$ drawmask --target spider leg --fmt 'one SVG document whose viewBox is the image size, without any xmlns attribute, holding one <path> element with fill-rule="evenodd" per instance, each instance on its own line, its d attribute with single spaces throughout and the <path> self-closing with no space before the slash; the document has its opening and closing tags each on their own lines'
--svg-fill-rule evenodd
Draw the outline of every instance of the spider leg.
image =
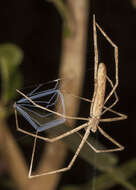
<svg viewBox="0 0 136 190">
<path fill-rule="evenodd" d="M 102 135 L 108 139 L 119 148 L 109 149 L 102 150 L 98 149 L 97 149 L 90 143 L 86 140 L 87 145 L 91 148 L 97 153 L 109 152 L 120 151 L 124 149 L 124 148 L 125 147 L 120 144 L 114 139 L 110 136 L 103 130 L 98 126 L 98 129 Z M 81 136 L 80 133 L 79 135 Z"/>
<path fill-rule="evenodd" d="M 116 104 L 119 100 L 118 96 L 115 90 L 113 93 L 115 97 L 115 101 L 111 104 L 113 105 L 111 105 L 107 108 L 105 108 L 105 109 L 102 113 L 102 115 L 110 109 L 115 105 L 116 105 Z M 107 76 L 106 77 L 112 88 L 113 90 L 114 86 L 112 80 Z"/>
<path fill-rule="evenodd" d="M 44 110 L 50 112 L 48 113 L 52 113 L 63 118 L 68 119 L 79 120 L 83 120 L 88 121 L 88 119 L 86 118 L 78 117 L 68 116 L 57 112 L 49 109 L 38 104 L 34 102 L 31 98 L 27 96 L 22 92 L 19 90 L 15 90 L 29 101 L 36 107 Z M 15 105 L 14 106 L 15 108 Z"/>
<path fill-rule="evenodd" d="M 88 126 L 88 125 L 87 121 L 86 123 L 75 128 L 63 134 L 53 138 L 48 138 L 38 135 L 32 133 L 24 130 L 19 127 L 18 119 L 17 114 L 16 108 L 15 110 L 15 117 L 17 130 L 25 134 L 29 135 L 33 137 L 36 137 L 47 142 L 51 142 L 52 143 L 63 138 L 72 134 Z"/>
<path fill-rule="evenodd" d="M 91 114 L 93 111 L 92 112 L 95 97 L 96 95 L 97 83 L 97 79 L 98 65 L 98 55 L 99 57 L 98 53 L 97 38 L 96 23 L 95 15 L 93 15 L 93 32 L 94 46 L 94 91 L 92 101 L 92 105 L 90 111 L 90 116 Z"/>
<path fill-rule="evenodd" d="M 97 39 L 96 24 L 95 15 L 93 15 L 93 32 L 94 38 L 93 36 L 94 40 L 94 64 L 95 62 L 94 69 L 94 81 L 96 84 L 97 77 L 98 63 L 98 52 Z"/>
<path fill-rule="evenodd" d="M 106 98 L 104 103 L 106 103 L 109 99 L 111 96 L 115 91 L 117 87 L 119 82 L 117 81 L 119 81 L 118 76 L 118 47 L 108 36 L 98 24 L 96 22 L 96 25 L 97 27 L 106 39 L 111 45 L 114 49 L 114 53 L 115 63 L 115 81 L 116 81 L 114 85 L 113 84 L 113 88 L 109 94 Z"/>
<path fill-rule="evenodd" d="M 90 142 L 86 140 L 86 143 L 94 152 L 99 153 L 100 151 L 101 150 L 97 150 Z M 79 133 L 77 131 L 77 134 L 81 137 L 79 138 L 83 138 L 83 136 Z"/>
<path fill-rule="evenodd" d="M 110 111 L 111 113 L 113 113 L 119 116 L 118 117 L 113 117 L 113 118 L 105 118 L 105 119 L 100 119 L 101 122 L 112 122 L 112 121 L 119 121 L 119 120 L 124 120 L 127 119 L 127 115 L 117 112 L 111 109 L 108 109 L 108 108 L 107 109 L 108 109 L 108 111 Z M 106 108 L 106 107 L 105 107 Z"/>
<path fill-rule="evenodd" d="M 119 148 L 108 149 L 102 150 L 97 150 L 98 153 L 98 151 L 101 152 L 109 152 L 120 151 L 124 149 L 124 148 L 125 147 L 120 144 L 114 139 L 106 133 L 103 129 L 98 126 L 98 129 L 100 133 L 115 145 Z"/>
<path fill-rule="evenodd" d="M 126 115 L 115 111 L 111 109 L 118 101 L 119 99 L 117 95 L 116 91 L 113 92 L 115 96 L 115 101 L 113 102 L 111 106 L 107 107 L 104 106 L 104 110 L 101 115 L 103 115 L 105 112 L 110 111 L 110 112 L 115 114 L 119 116 L 117 117 L 110 118 L 104 119 L 100 119 L 101 122 L 109 122 L 121 120 L 127 119 L 127 116 Z M 113 85 L 114 87 L 113 83 L 109 77 L 107 75 L 107 79 L 113 89 Z"/>
<path fill-rule="evenodd" d="M 112 149 L 106 150 L 108 149 L 104 150 L 96 149 L 90 142 L 86 140 L 86 143 L 94 152 L 99 153 L 107 152 L 120 151 L 125 148 L 121 145 L 115 140 L 107 134 L 100 128 L 99 132 L 101 129 L 104 133 L 101 132 L 101 134 L 107 138 L 113 143 L 114 140 L 115 143 L 116 141 L 116 145 L 120 148 Z M 81 139 L 82 137 L 82 135 L 81 134 L 77 132 L 77 133 L 80 137 Z M 113 141 L 112 142 L 111 140 L 112 138 Z M 109 136 L 110 138 L 110 139 L 108 138 Z"/>
<path fill-rule="evenodd" d="M 81 142 L 74 155 L 72 159 L 68 165 L 69 166 L 56 170 L 52 171 L 39 174 L 35 175 L 32 175 L 32 169 L 35 152 L 36 146 L 37 137 L 37 133 L 34 141 L 34 144 L 32 152 L 32 156 L 29 170 L 28 178 L 34 178 L 46 175 L 56 174 L 57 173 L 64 172 L 71 169 L 71 168 L 80 152 L 82 148 L 86 142 L 87 139 L 90 133 L 90 130 L 86 130 L 84 137 L 83 137 Z"/>
</svg>

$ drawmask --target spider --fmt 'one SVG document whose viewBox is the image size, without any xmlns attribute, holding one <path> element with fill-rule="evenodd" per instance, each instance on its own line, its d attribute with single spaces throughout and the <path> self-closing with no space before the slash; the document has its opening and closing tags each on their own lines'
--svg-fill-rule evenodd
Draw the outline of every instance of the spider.
<svg viewBox="0 0 136 190">
<path fill-rule="evenodd" d="M 94 68 L 94 91 L 92 101 L 84 98 L 80 98 L 91 103 L 90 109 L 90 113 L 89 118 L 72 117 L 65 114 L 65 108 L 63 100 L 63 93 L 55 88 L 52 90 L 47 90 L 46 93 L 51 94 L 55 93 L 56 95 L 60 97 L 62 103 L 63 111 L 62 113 L 59 113 L 50 109 L 49 107 L 43 106 L 36 102 L 30 95 L 28 96 L 21 92 L 22 91 L 17 90 L 17 92 L 23 96 L 23 102 L 22 99 L 14 104 L 16 122 L 17 130 L 29 135 L 35 137 L 30 167 L 28 177 L 31 178 L 37 177 L 45 175 L 54 174 L 70 170 L 80 152 L 86 142 L 96 153 L 107 152 L 120 151 L 125 148 L 114 139 L 110 136 L 99 126 L 99 122 L 110 122 L 114 121 L 123 120 L 127 118 L 127 116 L 123 114 L 116 112 L 112 108 L 118 101 L 118 97 L 116 93 L 116 89 L 118 85 L 118 48 L 112 41 L 99 25 L 95 22 L 95 15 L 93 15 L 93 22 L 94 44 L 94 63 L 95 61 Z M 60 169 L 36 175 L 32 175 L 32 169 L 36 145 L 37 138 L 44 140 L 44 141 L 53 143 L 54 142 L 60 140 L 65 137 L 73 134 L 77 132 L 82 129 L 86 129 L 84 135 L 73 157 L 68 166 Z M 21 110 L 19 110 L 19 105 L 22 101 L 22 103 L 26 102 L 30 102 L 32 106 L 42 110 L 44 110 L 62 118 L 56 122 L 61 123 L 65 122 L 65 119 L 77 119 L 86 121 L 85 123 L 65 133 L 60 135 L 53 138 L 48 138 L 38 135 L 38 132 L 42 131 L 55 125 L 55 122 L 51 122 L 48 126 L 40 126 L 39 129 L 36 125 L 34 126 L 33 122 L 30 117 Z M 106 73 L 106 67 L 104 63 L 98 63 L 98 54 L 97 41 L 97 37 L 96 26 L 102 34 L 110 44 L 114 47 L 115 69 L 115 77 L 116 81 L 114 85 L 113 83 Z M 100 150 L 96 149 L 93 145 L 88 142 L 87 140 L 90 134 L 91 133 L 95 133 L 97 130 L 105 137 L 115 145 L 118 147 L 116 148 Z M 18 122 L 17 111 L 21 113 L 36 130 L 36 134 L 31 133 L 20 128 Z M 116 117 L 102 119 L 101 116 L 108 111 L 117 115 Z M 106 98 L 104 99 L 105 95 L 106 83 L 106 79 L 112 88 L 112 89 Z M 113 94 L 115 97 L 115 101 L 108 107 L 104 106 L 109 99 Z"/>
</svg>

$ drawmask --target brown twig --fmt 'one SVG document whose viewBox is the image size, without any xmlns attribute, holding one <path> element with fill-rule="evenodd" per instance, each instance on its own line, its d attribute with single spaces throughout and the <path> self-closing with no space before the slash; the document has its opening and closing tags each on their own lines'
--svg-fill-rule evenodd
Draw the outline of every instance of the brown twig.
<svg viewBox="0 0 136 190">
<path fill-rule="evenodd" d="M 26 166 L 25 162 L 23 158 L 23 156 L 17 146 L 15 141 L 10 132 L 8 129 L 6 122 L 4 118 L 0 118 L 0 150 L 3 156 L 7 163 L 9 172 L 11 176 L 14 180 L 17 187 L 21 190 L 26 190 L 27 188 L 26 189 L 28 182 L 27 176 L 28 170 Z M 4 108 L 2 109 L 1 107 L 1 110 L 4 110 Z"/>
</svg>

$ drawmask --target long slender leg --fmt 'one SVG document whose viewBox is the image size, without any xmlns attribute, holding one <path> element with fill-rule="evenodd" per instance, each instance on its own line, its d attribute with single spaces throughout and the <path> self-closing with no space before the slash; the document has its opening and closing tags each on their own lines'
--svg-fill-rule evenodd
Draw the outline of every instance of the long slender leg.
<svg viewBox="0 0 136 190">
<path fill-rule="evenodd" d="M 25 134 L 29 135 L 33 137 L 36 137 L 47 142 L 51 142 L 51 143 L 61 139 L 74 133 L 88 126 L 88 123 L 86 123 L 82 125 L 80 125 L 80 126 L 73 129 L 63 134 L 53 138 L 46 138 L 39 135 L 34 134 L 30 132 L 24 130 L 19 127 L 18 119 L 17 116 L 17 112 L 15 108 L 15 114 L 16 124 L 17 130 Z"/>
<path fill-rule="evenodd" d="M 94 151 L 97 153 L 100 153 L 101 150 L 97 150 L 90 142 L 86 140 L 86 144 Z M 83 137 L 78 131 L 77 133 L 80 137 L 82 140 Z"/>
<path fill-rule="evenodd" d="M 54 114 L 63 118 L 67 119 L 71 119 L 76 120 L 74 119 L 79 120 L 83 120 L 88 121 L 88 118 L 76 117 L 64 115 L 55 111 L 51 110 L 36 103 L 29 97 L 25 95 L 25 94 L 18 90 L 15 90 L 29 101 L 36 107 L 44 110 Z"/>
<path fill-rule="evenodd" d="M 114 47 L 114 51 L 115 65 L 115 80 L 116 80 L 115 84 L 113 88 L 107 97 L 106 96 L 105 103 L 106 103 L 114 92 L 115 92 L 115 90 L 117 87 L 119 82 L 118 75 L 118 47 L 117 46 L 108 36 L 98 24 L 96 22 L 96 25 L 97 27 L 106 39 L 111 45 L 112 46 Z"/>
<path fill-rule="evenodd" d="M 100 121 L 105 122 L 114 121 L 126 119 L 127 117 L 126 115 L 122 114 L 119 113 L 114 111 L 114 110 L 109 109 L 111 108 L 106 108 L 104 105 L 105 110 L 107 110 L 118 115 L 119 115 L 119 117 L 104 119 L 100 119 Z M 15 108 L 15 114 L 17 126 L 17 129 L 22 132 L 26 134 L 30 135 L 34 137 L 35 135 L 31 133 L 25 131 L 20 128 L 19 128 L 17 116 L 17 112 Z M 19 91 L 17 92 L 21 93 L 26 98 L 33 103 L 34 106 L 39 107 L 42 109 L 46 109 L 45 107 L 41 106 L 40 106 L 33 101 L 28 97 L 21 92 Z M 74 117 L 72 117 L 66 116 L 66 118 L 76 119 L 83 120 L 87 120 L 88 122 L 88 118 Z M 92 102 L 91 100 L 85 98 L 79 97 L 77 97 L 85 101 Z M 39 138 L 44 140 L 46 140 L 42 138 L 44 137 L 39 136 Z M 59 116 L 65 117 L 64 115 L 60 114 Z M 47 109 L 48 111 L 52 112 L 51 110 Z M 78 96 L 72 95 L 76 97 Z M 55 113 L 57 113 L 56 111 Z"/>
<path fill-rule="evenodd" d="M 120 144 L 114 139 L 106 133 L 103 129 L 98 126 L 98 129 L 102 135 L 108 139 L 119 148 L 108 149 L 104 150 L 99 150 L 100 152 L 109 152 L 120 151 L 124 149 L 124 148 L 125 147 Z M 98 150 L 97 150 L 97 151 L 98 151 Z"/>
<path fill-rule="evenodd" d="M 113 113 L 118 115 L 120 117 L 116 117 L 110 118 L 100 119 L 100 122 L 108 122 L 122 120 L 127 119 L 127 115 L 120 113 L 115 111 L 109 107 L 103 106 L 104 110 L 105 112 L 105 110 L 108 111 L 112 112 Z M 92 103 L 92 100 L 86 98 L 80 97 L 78 97 L 74 95 L 73 96 L 78 98 L 87 102 Z M 103 112 L 101 115 L 102 115 L 105 113 Z M 114 93 L 116 93 L 115 91 Z M 91 116 L 93 116 L 92 114 Z"/>
<path fill-rule="evenodd" d="M 115 90 L 113 93 L 115 96 L 115 101 L 107 108 L 102 112 L 102 115 L 110 109 L 115 105 L 116 105 L 116 104 L 119 100 L 118 96 Z M 111 80 L 107 75 L 106 77 L 112 88 L 114 88 L 113 82 Z M 111 97 L 111 96 L 110 95 L 110 97 Z"/>
<path fill-rule="evenodd" d="M 103 106 L 104 110 L 105 108 L 104 112 L 106 110 L 118 115 L 119 117 L 110 118 L 100 119 L 101 122 L 105 122 L 114 121 L 127 119 L 127 115 L 123 114 L 113 110 L 114 109 L 108 108 L 110 107 Z M 80 99 L 88 102 L 92 103 L 92 100 L 86 99 L 88 98 L 79 97 Z"/>
<path fill-rule="evenodd" d="M 39 174 L 33 175 L 32 174 L 32 169 L 34 157 L 35 153 L 37 137 L 37 133 L 34 141 L 34 145 L 33 148 L 31 161 L 29 171 L 28 177 L 30 178 L 34 178 L 46 175 L 56 174 L 57 173 L 64 172 L 71 169 L 71 168 L 80 152 L 82 148 L 86 142 L 88 137 L 90 133 L 89 129 L 88 131 L 87 129 L 86 132 L 76 152 L 73 157 L 68 166 L 57 170 L 52 171 Z M 119 147 L 114 149 L 99 150 L 97 149 L 88 142 L 87 144 L 97 153 L 107 152 L 120 151 L 124 149 L 124 147 L 111 137 L 98 126 L 98 128 L 101 134 L 111 141 L 111 142 L 117 146 Z"/>
<path fill-rule="evenodd" d="M 111 109 L 107 110 L 113 113 L 118 115 L 118 117 L 109 118 L 101 119 L 100 118 L 100 122 L 109 122 L 116 121 L 123 120 L 127 119 L 127 115 L 117 112 Z"/>
<path fill-rule="evenodd" d="M 97 83 L 97 78 L 98 64 L 98 52 L 97 41 L 97 37 L 96 24 L 95 15 L 93 15 L 93 32 L 94 46 L 94 91 L 92 101 L 92 105 L 90 111 L 90 115 L 91 115 L 93 107 L 94 100 L 96 95 Z"/>
<path fill-rule="evenodd" d="M 97 75 L 98 65 L 98 52 L 97 39 L 96 24 L 95 15 L 93 15 L 93 32 L 94 38 L 93 36 L 94 40 L 94 64 L 95 62 L 94 67 L 94 81 L 98 80 L 97 79 Z"/>
<path fill-rule="evenodd" d="M 56 174 L 57 173 L 64 172 L 71 169 L 71 168 L 80 152 L 82 148 L 86 142 L 87 139 L 90 133 L 90 131 L 88 130 L 86 130 L 85 134 L 78 148 L 77 149 L 77 150 L 74 155 L 72 159 L 68 165 L 69 166 L 60 169 L 48 172 L 42 173 L 43 174 L 32 175 L 32 169 L 34 157 L 36 147 L 36 143 L 37 137 L 35 137 L 34 145 L 33 148 L 31 161 L 30 166 L 29 173 L 28 177 L 30 178 L 34 178 L 46 175 Z"/>
<path fill-rule="evenodd" d="M 30 166 L 28 174 L 28 178 L 30 178 L 32 171 L 34 158 L 36 147 L 37 140 L 38 136 L 38 131 L 36 131 L 34 142 L 33 146 L 31 159 Z"/>
</svg>

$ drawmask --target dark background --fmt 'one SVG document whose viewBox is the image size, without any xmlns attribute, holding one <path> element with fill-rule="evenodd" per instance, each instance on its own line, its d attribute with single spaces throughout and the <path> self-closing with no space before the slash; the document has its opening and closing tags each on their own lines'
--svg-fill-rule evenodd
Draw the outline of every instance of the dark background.
<svg viewBox="0 0 136 190">
<path fill-rule="evenodd" d="M 6 0 L 0 2 L 0 43 L 4 43 L 8 42 L 16 44 L 21 47 L 24 53 L 24 59 L 20 68 L 24 78 L 24 86 L 27 86 L 31 84 L 39 83 L 55 79 L 57 75 L 59 67 L 61 53 L 62 25 L 62 20 L 59 14 L 53 4 L 43 0 L 25 0 L 21 1 L 13 0 L 14 1 Z M 136 129 L 135 124 L 136 120 L 135 112 L 136 114 L 136 92 L 135 88 L 136 82 L 136 51 L 135 47 L 136 43 L 136 9 L 132 7 L 131 1 L 127 0 L 124 1 L 120 0 L 105 0 L 101 1 L 97 0 L 92 0 L 90 6 L 89 19 L 87 59 L 86 64 L 88 69 L 90 62 L 91 53 L 90 52 L 91 31 L 92 23 L 92 14 L 95 13 L 97 21 L 103 28 L 105 31 L 119 47 L 119 85 L 118 92 L 120 101 L 118 104 L 118 111 L 119 111 L 128 115 L 128 119 L 124 121 L 118 122 L 116 130 L 112 132 L 114 137 L 122 144 L 126 147 L 124 151 L 116 154 L 118 154 L 120 158 L 120 162 L 125 161 L 136 156 L 135 150 L 136 144 Z M 75 173 L 75 177 L 70 179 L 70 173 L 65 175 L 65 183 L 77 183 L 78 180 Z M 87 176 L 87 166 L 83 164 L 82 170 L 86 168 L 84 172 Z M 88 177 L 84 176 L 84 180 Z M 105 58 L 106 60 L 106 53 Z"/>
</svg>

